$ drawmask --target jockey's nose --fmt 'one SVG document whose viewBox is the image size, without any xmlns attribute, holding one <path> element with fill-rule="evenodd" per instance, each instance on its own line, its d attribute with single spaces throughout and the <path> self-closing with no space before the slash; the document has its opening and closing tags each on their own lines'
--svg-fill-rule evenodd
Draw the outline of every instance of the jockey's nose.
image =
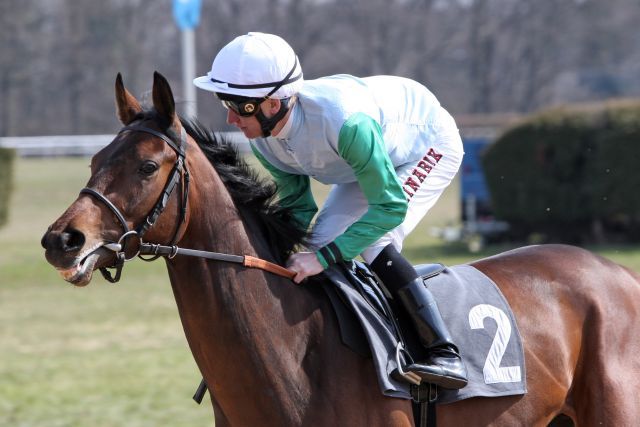
<svg viewBox="0 0 640 427">
<path fill-rule="evenodd" d="M 239 117 L 237 113 L 230 109 L 228 109 L 227 112 L 227 123 L 233 125 L 239 122 Z"/>
</svg>

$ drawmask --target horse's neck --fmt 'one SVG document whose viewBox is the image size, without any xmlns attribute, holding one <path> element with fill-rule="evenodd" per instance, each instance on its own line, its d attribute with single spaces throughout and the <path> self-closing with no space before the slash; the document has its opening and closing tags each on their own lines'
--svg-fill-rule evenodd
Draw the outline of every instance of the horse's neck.
<svg viewBox="0 0 640 427">
<path fill-rule="evenodd" d="M 188 257 L 176 257 L 169 265 L 172 282 L 175 291 L 183 298 L 190 298 L 188 307 L 179 305 L 180 311 L 187 315 L 195 310 L 191 303 L 200 309 L 200 320 L 207 318 L 222 323 L 223 327 L 234 326 L 228 320 L 241 316 L 247 311 L 251 313 L 253 309 L 253 298 L 259 294 L 263 303 L 273 298 L 270 294 L 268 279 L 273 279 L 260 272 L 249 270 L 239 264 Z M 191 201 L 198 201 L 189 207 L 190 212 L 188 225 L 184 236 L 178 246 L 228 254 L 256 256 L 256 252 L 247 233 L 247 229 L 236 211 L 229 195 L 216 176 L 206 178 L 214 182 L 200 182 L 192 190 Z M 225 329 L 216 324 L 216 330 Z"/>
<path fill-rule="evenodd" d="M 225 400 L 246 399 L 245 393 L 252 388 L 259 390 L 263 387 L 274 393 L 256 393 L 264 406 L 261 411 L 283 411 L 282 405 L 296 405 L 296 391 L 300 392 L 299 368 L 306 353 L 310 313 L 318 306 L 287 280 L 260 270 L 247 269 L 240 265 L 188 257 L 177 257 L 168 263 L 171 281 L 186 336 L 198 365 L 220 405 L 225 406 Z M 180 246 L 241 255 L 258 255 L 243 223 L 233 206 L 228 193 L 220 190 L 221 182 L 217 191 L 202 190 L 208 186 L 201 182 L 193 191 L 193 197 L 199 200 L 198 206 L 192 207 L 188 227 Z"/>
</svg>

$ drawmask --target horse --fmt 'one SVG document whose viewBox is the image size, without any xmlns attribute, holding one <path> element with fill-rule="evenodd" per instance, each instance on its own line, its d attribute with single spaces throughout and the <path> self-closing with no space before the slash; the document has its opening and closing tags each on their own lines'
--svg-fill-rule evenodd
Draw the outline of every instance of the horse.
<svg viewBox="0 0 640 427">
<path fill-rule="evenodd" d="M 116 267 L 118 277 L 124 260 L 137 256 L 145 240 L 164 247 L 187 247 L 195 250 L 258 258 L 272 264 L 282 264 L 305 238 L 289 211 L 279 206 L 274 186 L 249 168 L 233 146 L 195 121 L 178 116 L 169 82 L 156 71 L 153 82 L 152 105 L 144 108 L 125 88 L 120 73 L 115 80 L 116 114 L 124 126 L 112 142 L 91 158 L 91 177 L 79 196 L 48 229 L 42 239 L 46 258 L 66 280 L 80 287 L 90 283 L 94 270 Z M 171 250 L 164 258 L 187 342 L 208 389 L 217 426 L 412 426 L 414 421 L 410 400 L 386 397 L 379 391 L 372 361 L 341 344 L 336 318 L 319 288 L 321 276 L 301 287 L 285 276 L 233 262 L 185 256 Z M 470 263 L 495 282 L 514 311 L 525 347 L 527 391 L 525 395 L 493 398 L 473 398 L 436 407 L 439 426 L 539 426 L 564 423 L 586 426 L 635 424 L 640 417 L 636 392 L 640 377 L 640 339 L 634 329 L 640 322 L 640 278 L 637 273 L 581 248 L 564 245 L 539 245 L 515 249 Z"/>
</svg>

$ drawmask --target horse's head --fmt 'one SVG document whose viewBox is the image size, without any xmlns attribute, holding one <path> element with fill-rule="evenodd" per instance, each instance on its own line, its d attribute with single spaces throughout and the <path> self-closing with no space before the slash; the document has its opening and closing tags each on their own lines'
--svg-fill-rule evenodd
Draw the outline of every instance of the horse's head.
<svg viewBox="0 0 640 427">
<path fill-rule="evenodd" d="M 156 71 L 153 86 L 153 109 L 145 111 L 137 100 L 125 88 L 119 73 L 115 84 L 117 115 L 124 126 L 112 142 L 93 157 L 91 163 L 91 177 L 77 199 L 49 228 L 42 239 L 48 262 L 58 269 L 64 279 L 78 286 L 85 286 L 91 281 L 93 270 L 121 264 L 126 259 L 135 256 L 138 237 L 145 233 L 145 238 L 158 243 L 169 244 L 179 236 L 184 220 L 187 189 L 185 183 L 186 165 L 183 160 L 187 137 L 176 114 L 174 100 L 168 81 Z"/>
</svg>

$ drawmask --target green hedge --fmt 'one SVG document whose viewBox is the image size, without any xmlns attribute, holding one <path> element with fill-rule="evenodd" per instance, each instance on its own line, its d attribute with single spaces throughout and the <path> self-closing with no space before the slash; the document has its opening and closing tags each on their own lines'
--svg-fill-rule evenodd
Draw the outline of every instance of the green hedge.
<svg viewBox="0 0 640 427">
<path fill-rule="evenodd" d="M 524 120 L 501 135 L 484 154 L 483 163 L 495 215 L 511 224 L 515 237 L 522 238 L 534 233 L 541 233 L 547 240 L 581 242 L 608 237 L 622 237 L 632 240 L 640 240 L 640 101 L 619 101 L 609 103 L 562 107 L 547 110 Z"/>
<path fill-rule="evenodd" d="M 15 157 L 15 150 L 0 147 L 0 227 L 4 225 L 8 220 L 10 196 L 13 188 L 13 165 Z"/>
</svg>

